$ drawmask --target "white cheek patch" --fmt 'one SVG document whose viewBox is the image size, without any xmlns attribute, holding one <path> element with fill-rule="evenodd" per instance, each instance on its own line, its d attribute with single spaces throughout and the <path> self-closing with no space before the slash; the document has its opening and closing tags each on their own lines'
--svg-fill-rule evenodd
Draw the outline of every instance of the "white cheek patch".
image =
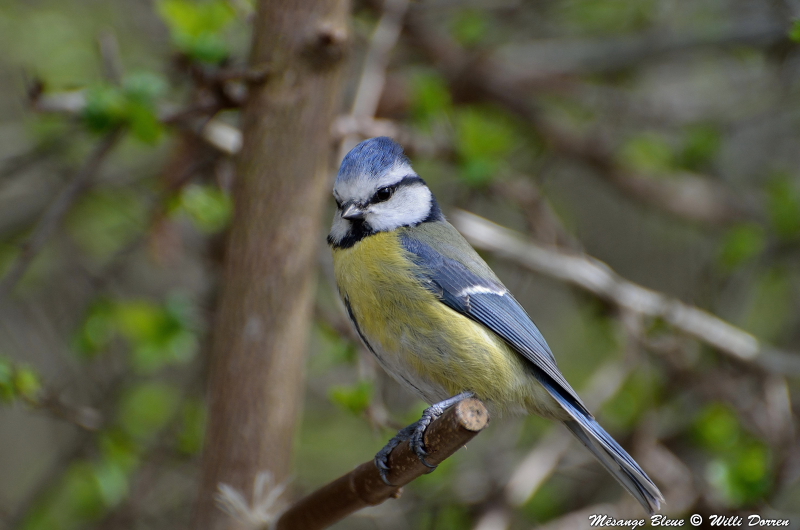
<svg viewBox="0 0 800 530">
<path fill-rule="evenodd" d="M 368 208 L 365 220 L 375 231 L 390 231 L 402 226 L 418 224 L 428 217 L 431 211 L 432 195 L 429 189 L 423 184 L 400 187 L 390 199 L 384 202 L 372 205 Z"/>
</svg>

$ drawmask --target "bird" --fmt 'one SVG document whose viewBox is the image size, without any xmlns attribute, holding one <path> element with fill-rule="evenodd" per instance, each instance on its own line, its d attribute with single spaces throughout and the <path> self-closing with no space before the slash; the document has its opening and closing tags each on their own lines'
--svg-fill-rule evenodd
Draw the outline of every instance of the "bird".
<svg viewBox="0 0 800 530">
<path fill-rule="evenodd" d="M 335 278 L 346 312 L 361 340 L 389 375 L 430 405 L 418 421 L 401 430 L 374 458 L 383 480 L 388 483 L 388 454 L 406 439 L 423 463 L 431 467 L 425 460 L 424 433 L 427 426 L 450 406 L 474 396 L 501 412 L 531 414 L 562 422 L 651 516 L 660 509 L 664 498 L 656 485 L 630 455 L 602 428 L 560 371 L 545 338 L 523 308 L 474 249 L 447 220 L 425 181 L 414 170 L 401 145 L 386 136 L 363 140 L 344 157 L 332 189 L 337 208 L 327 240 L 332 249 Z"/>
</svg>

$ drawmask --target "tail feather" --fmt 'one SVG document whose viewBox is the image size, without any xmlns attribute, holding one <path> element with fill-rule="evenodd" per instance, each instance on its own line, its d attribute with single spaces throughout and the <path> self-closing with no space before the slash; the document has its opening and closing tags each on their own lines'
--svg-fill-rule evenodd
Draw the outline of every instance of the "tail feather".
<svg viewBox="0 0 800 530">
<path fill-rule="evenodd" d="M 636 499 L 650 515 L 659 510 L 664 499 L 658 488 L 641 468 L 625 450 L 592 418 L 584 418 L 584 421 L 565 421 L 564 423 L 569 429 L 598 460 L 621 485 Z"/>
<path fill-rule="evenodd" d="M 543 376 L 538 379 L 573 419 L 564 421 L 567 427 L 614 477 L 644 508 L 651 515 L 659 510 L 664 499 L 658 488 L 631 456 L 612 438 L 582 405 L 576 401 L 550 379 Z"/>
</svg>

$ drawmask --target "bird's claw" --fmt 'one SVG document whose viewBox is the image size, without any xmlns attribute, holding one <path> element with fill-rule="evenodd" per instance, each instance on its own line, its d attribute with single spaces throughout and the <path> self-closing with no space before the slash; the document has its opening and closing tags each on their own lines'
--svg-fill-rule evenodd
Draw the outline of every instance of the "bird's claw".
<svg viewBox="0 0 800 530">
<path fill-rule="evenodd" d="M 409 442 L 412 449 L 423 464 L 430 469 L 434 469 L 438 466 L 428 463 L 426 459 L 429 455 L 424 443 L 424 435 L 429 424 L 442 413 L 428 415 L 426 410 L 421 419 L 415 424 L 416 426 L 411 435 Z"/>
<path fill-rule="evenodd" d="M 384 483 L 390 486 L 395 486 L 388 480 L 388 471 L 390 467 L 388 463 L 388 458 L 391 452 L 402 442 L 408 440 L 413 434 L 417 424 L 415 423 L 404 428 L 385 445 L 376 455 L 374 460 L 379 472 L 381 478 Z"/>
<path fill-rule="evenodd" d="M 431 464 L 425 459 L 430 455 L 425 447 L 424 436 L 427 428 L 435 419 L 442 415 L 447 408 L 464 399 L 474 397 L 473 392 L 464 392 L 453 397 L 431 406 L 424 411 L 420 420 L 404 428 L 385 445 L 375 456 L 375 464 L 384 483 L 390 486 L 395 486 L 388 480 L 388 473 L 389 467 L 388 458 L 393 449 L 404 441 L 408 441 L 411 448 L 417 456 L 421 463 L 432 470 L 436 469 L 437 465 Z"/>
</svg>

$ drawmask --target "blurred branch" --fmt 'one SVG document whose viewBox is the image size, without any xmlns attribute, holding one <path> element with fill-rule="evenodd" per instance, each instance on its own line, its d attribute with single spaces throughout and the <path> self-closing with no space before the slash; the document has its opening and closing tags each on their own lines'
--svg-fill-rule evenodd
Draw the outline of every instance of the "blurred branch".
<svg viewBox="0 0 800 530">
<path fill-rule="evenodd" d="M 529 95 L 520 88 L 524 84 L 512 67 L 491 58 L 472 56 L 451 39 L 424 22 L 418 10 L 413 10 L 406 19 L 406 28 L 410 35 L 409 42 L 421 49 L 446 77 L 456 98 L 463 101 L 480 100 L 491 101 L 526 121 L 536 130 L 555 153 L 577 159 L 595 170 L 599 176 L 628 196 L 683 219 L 714 225 L 725 225 L 748 219 L 758 219 L 760 214 L 758 207 L 709 178 L 686 174 L 672 180 L 637 174 L 617 162 L 613 153 L 601 136 L 582 136 L 572 132 L 545 117 L 541 109 L 529 101 Z"/>
<path fill-rule="evenodd" d="M 52 391 L 45 390 L 41 395 L 34 398 L 24 397 L 25 401 L 33 408 L 48 413 L 53 417 L 70 423 L 80 428 L 90 432 L 94 432 L 100 429 L 104 422 L 104 418 L 98 409 L 88 406 L 78 406 L 67 403 L 60 394 Z"/>
<path fill-rule="evenodd" d="M 387 69 L 391 52 L 397 43 L 408 6 L 409 0 L 384 0 L 382 15 L 370 40 L 350 114 L 350 118 L 355 121 L 372 119 L 376 113 L 381 95 L 384 89 Z M 352 135 L 345 135 L 341 142 L 339 156 L 339 161 L 354 147 L 358 140 Z"/>
<path fill-rule="evenodd" d="M 493 55 L 495 59 L 508 65 L 515 71 L 515 87 L 540 85 L 543 80 L 551 80 L 555 77 L 615 72 L 640 65 L 646 61 L 651 61 L 663 56 L 688 51 L 717 48 L 736 48 L 742 46 L 764 48 L 783 42 L 789 43 L 789 25 L 746 20 L 742 24 L 711 33 L 707 31 L 694 34 L 674 34 L 661 30 L 636 35 L 614 38 L 573 40 L 569 39 L 544 39 L 506 46 Z"/>
<path fill-rule="evenodd" d="M 62 224 L 64 218 L 72 205 L 89 186 L 102 163 L 120 139 L 122 130 L 116 129 L 99 141 L 81 168 L 77 171 L 72 179 L 42 216 L 30 237 L 22 244 L 20 253 L 0 282 L 0 299 L 8 295 L 22 277 L 56 228 Z"/>
<path fill-rule="evenodd" d="M 711 346 L 737 360 L 753 363 L 768 371 L 796 375 L 800 374 L 800 356 L 772 349 L 759 342 L 754 336 L 707 312 L 626 280 L 617 274 L 601 261 L 585 255 L 570 255 L 537 245 L 527 240 L 520 234 L 465 211 L 457 211 L 452 217 L 455 225 L 474 246 L 513 260 L 534 271 L 577 286 L 621 308 L 653 318 L 660 318 L 677 329 Z"/>
<path fill-rule="evenodd" d="M 383 482 L 373 460 L 364 463 L 349 473 L 320 488 L 296 503 L 281 516 L 276 525 L 276 530 L 316 530 L 326 528 L 356 511 L 366 507 L 380 504 L 392 497 L 398 497 L 401 492 L 401 487 L 432 470 L 422 463 L 407 442 L 402 442 L 389 456 L 389 481 L 396 486 L 389 486 Z M 488 425 L 490 416 L 483 403 L 476 399 L 466 399 L 450 408 L 429 426 L 425 434 L 425 445 L 431 455 L 427 459 L 432 465 L 438 465 L 464 445 Z"/>
<path fill-rule="evenodd" d="M 172 105 L 163 105 L 159 111 L 159 118 L 162 123 L 192 130 L 211 146 L 228 155 L 235 155 L 240 151 L 242 143 L 242 134 L 240 130 L 212 116 L 221 109 L 216 105 L 191 106 L 185 109 L 177 110 Z M 48 94 L 37 94 L 32 103 L 34 109 L 40 112 L 78 115 L 82 113 L 86 107 L 86 95 L 84 90 L 73 91 Z M 198 115 L 205 117 L 196 125 Z"/>
<path fill-rule="evenodd" d="M 104 76 L 112 83 L 118 85 L 121 83 L 124 75 L 124 69 L 122 63 L 119 45 L 116 35 L 111 29 L 107 28 L 100 32 L 97 38 L 98 47 L 102 61 L 103 71 Z"/>
<path fill-rule="evenodd" d="M 548 200 L 540 191 L 530 176 L 520 176 L 516 178 L 500 181 L 495 181 L 490 184 L 490 189 L 501 198 L 516 204 L 526 219 L 529 231 L 534 239 L 541 243 L 551 246 L 566 248 L 579 253 L 583 250 L 580 241 L 571 234 L 563 224 Z"/>
</svg>

